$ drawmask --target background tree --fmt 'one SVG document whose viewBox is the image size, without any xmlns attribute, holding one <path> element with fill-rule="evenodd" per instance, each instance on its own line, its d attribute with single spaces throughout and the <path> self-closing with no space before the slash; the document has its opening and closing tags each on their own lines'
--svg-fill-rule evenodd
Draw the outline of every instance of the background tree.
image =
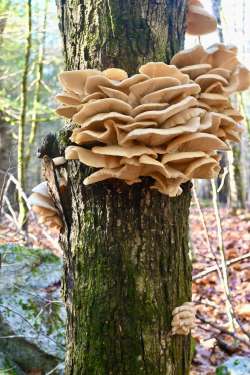
<svg viewBox="0 0 250 375">
<path fill-rule="evenodd" d="M 70 162 L 67 167 L 68 189 L 62 198 L 66 224 L 66 228 L 61 241 L 65 254 L 64 294 L 68 316 L 67 332 L 68 340 L 68 351 L 66 361 L 66 374 L 137 374 L 188 374 L 190 359 L 190 337 L 177 336 L 171 337 L 171 324 L 173 308 L 191 299 L 191 268 L 188 245 L 188 217 L 190 198 L 190 185 L 186 183 L 182 196 L 171 199 L 154 191 L 149 190 L 147 179 L 141 184 L 128 187 L 118 182 L 101 183 L 87 188 L 83 186 L 83 179 L 90 171 L 77 162 Z M 145 1 L 117 0 L 97 2 L 88 1 L 58 0 L 57 4 L 63 43 L 66 69 L 121 67 L 131 74 L 136 73 L 138 66 L 149 61 L 169 61 L 172 55 L 182 48 L 184 43 L 186 0 Z M 59 142 L 62 149 L 68 142 L 70 125 L 61 133 Z M 45 168 L 52 190 L 55 191 L 55 185 L 51 178 L 49 164 L 45 162 Z M 51 147 L 45 147 L 44 154 L 51 155 Z"/>
</svg>

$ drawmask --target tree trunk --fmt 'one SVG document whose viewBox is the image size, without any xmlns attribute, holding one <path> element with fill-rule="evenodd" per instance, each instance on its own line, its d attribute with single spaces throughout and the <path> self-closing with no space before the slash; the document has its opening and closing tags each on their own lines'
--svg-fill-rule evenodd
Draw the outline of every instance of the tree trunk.
<svg viewBox="0 0 250 375">
<path fill-rule="evenodd" d="M 32 5 L 31 0 L 27 0 L 27 15 L 28 27 L 26 41 L 24 61 L 24 68 L 22 76 L 21 91 L 21 101 L 20 118 L 18 128 L 18 152 L 17 159 L 18 169 L 17 167 L 18 180 L 21 188 L 24 189 L 25 181 L 25 137 L 26 115 L 27 110 L 28 88 L 27 89 L 28 81 L 28 73 L 30 65 L 31 46 L 32 40 Z M 27 211 L 28 211 L 26 203 L 22 195 L 21 190 L 19 190 L 18 193 L 19 215 L 19 224 L 21 229 L 24 226 L 27 218 Z"/>
<path fill-rule="evenodd" d="M 61 243 L 65 253 L 64 294 L 68 314 L 67 331 L 68 345 L 65 374 L 78 375 L 143 375 L 148 374 L 157 375 L 188 374 L 190 362 L 190 337 L 171 336 L 172 309 L 191 299 L 191 268 L 188 245 L 188 216 L 190 200 L 190 184 L 183 185 L 184 193 L 178 198 L 169 198 L 149 189 L 149 179 L 144 179 L 143 183 L 130 186 L 114 181 L 96 184 L 89 187 L 83 186 L 83 177 L 89 174 L 89 169 L 75 161 L 67 162 L 68 185 L 62 203 L 67 226 L 61 237 Z M 91 1 L 57 0 L 61 34 L 63 38 L 66 69 L 119 67 L 135 74 L 138 66 L 149 61 L 169 61 L 172 55 L 183 47 L 185 22 L 186 0 L 147 1 L 121 0 Z M 59 136 L 61 149 L 68 142 L 66 131 Z"/>
</svg>

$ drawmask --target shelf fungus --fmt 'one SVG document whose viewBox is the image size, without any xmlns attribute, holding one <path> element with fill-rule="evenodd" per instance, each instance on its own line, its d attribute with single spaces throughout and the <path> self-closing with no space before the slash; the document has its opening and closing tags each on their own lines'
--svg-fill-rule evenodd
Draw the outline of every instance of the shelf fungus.
<svg viewBox="0 0 250 375">
<path fill-rule="evenodd" d="M 217 22 L 214 16 L 212 16 L 209 12 L 205 10 L 201 2 L 197 0 L 189 0 L 188 3 L 187 24 L 187 28 L 186 30 L 188 34 L 193 35 L 204 35 L 213 32 L 217 29 Z"/>
<path fill-rule="evenodd" d="M 65 149 L 65 160 L 78 160 L 84 165 L 96 169 L 82 182 L 87 185 L 110 179 L 118 179 L 130 185 L 141 182 L 144 177 L 152 177 L 151 188 L 170 196 L 176 196 L 182 192 L 181 184 L 193 178 L 215 178 L 219 172 L 219 158 L 216 151 L 229 149 L 228 140 L 238 141 L 242 128 L 237 122 L 243 118 L 231 105 L 228 97 L 231 90 L 243 89 L 243 75 L 248 73 L 237 63 L 235 48 L 217 45 L 205 51 L 200 45 L 191 51 L 184 51 L 174 56 L 171 66 L 161 62 L 150 62 L 140 67 L 138 73 L 130 77 L 121 69 L 112 68 L 103 71 L 93 70 L 72 71 L 60 73 L 59 79 L 65 91 L 56 96 L 61 105 L 57 111 L 60 116 L 71 119 L 74 127 L 69 140 L 73 143 Z"/>
<path fill-rule="evenodd" d="M 32 189 L 32 193 L 28 200 L 31 206 L 33 211 L 37 214 L 38 218 L 38 222 L 47 226 L 52 229 L 60 229 L 62 225 L 62 222 L 60 218 L 59 213 L 54 204 L 52 198 L 49 193 L 48 188 L 47 181 L 41 183 Z"/>
<path fill-rule="evenodd" d="M 191 329 L 195 328 L 195 321 L 196 311 L 195 307 L 192 302 L 187 302 L 182 305 L 174 309 L 172 315 L 173 315 L 172 324 L 171 322 L 172 328 L 172 335 L 187 335 L 190 333 Z"/>
</svg>

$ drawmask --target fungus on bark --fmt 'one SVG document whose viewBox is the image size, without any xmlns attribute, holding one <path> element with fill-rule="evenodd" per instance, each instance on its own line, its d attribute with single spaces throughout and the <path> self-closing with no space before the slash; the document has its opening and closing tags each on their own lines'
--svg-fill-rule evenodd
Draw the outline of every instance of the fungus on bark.
<svg viewBox="0 0 250 375">
<path fill-rule="evenodd" d="M 104 71 L 88 70 L 61 73 L 60 78 L 65 93 L 56 96 L 62 105 L 57 111 L 59 115 L 69 118 L 70 113 L 74 127 L 70 139 L 73 144 L 65 149 L 65 159 L 70 160 L 77 160 L 90 167 L 99 168 L 82 181 L 86 185 L 109 179 L 119 179 L 128 184 L 139 183 L 143 177 L 151 177 L 153 181 L 151 188 L 157 189 L 164 194 L 174 196 L 181 193 L 181 184 L 193 178 L 214 178 L 219 172 L 218 158 L 211 156 L 214 151 L 228 149 L 227 140 L 238 140 L 238 135 L 242 130 L 230 115 L 239 118 L 238 113 L 232 108 L 228 96 L 232 89 L 243 87 L 242 79 L 247 73 L 237 62 L 235 49 L 218 44 L 206 50 L 200 46 L 189 51 L 183 51 L 174 56 L 170 65 L 160 62 L 151 62 L 139 67 L 139 73 L 129 78 L 124 70 L 113 68 Z M 182 161 L 175 156 L 175 161 L 164 162 L 172 155 L 192 155 Z M 225 116 L 222 111 L 231 111 Z"/>
<path fill-rule="evenodd" d="M 202 35 L 210 33 L 216 30 L 217 26 L 217 22 L 215 17 L 205 10 L 201 2 L 197 0 L 189 0 L 188 2 L 187 25 L 186 31 L 191 35 Z"/>
<path fill-rule="evenodd" d="M 51 229 L 60 229 L 62 225 L 62 221 L 60 217 L 57 209 L 54 205 L 53 200 L 49 193 L 47 181 L 41 183 L 32 189 L 32 193 L 28 200 L 31 206 L 33 211 L 37 214 L 39 223 L 44 224 Z"/>
</svg>

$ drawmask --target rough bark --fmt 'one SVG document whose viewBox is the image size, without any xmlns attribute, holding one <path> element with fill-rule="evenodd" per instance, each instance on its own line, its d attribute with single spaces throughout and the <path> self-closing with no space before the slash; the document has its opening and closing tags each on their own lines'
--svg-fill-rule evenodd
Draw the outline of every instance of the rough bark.
<svg viewBox="0 0 250 375">
<path fill-rule="evenodd" d="M 68 345 L 65 374 L 132 375 L 146 374 L 159 375 L 188 374 L 190 359 L 190 337 L 171 336 L 171 315 L 173 308 L 191 299 L 191 268 L 188 245 L 188 215 L 190 199 L 190 184 L 184 185 L 184 193 L 179 197 L 171 199 L 149 189 L 149 180 L 145 179 L 143 183 L 129 187 L 115 181 L 84 187 L 83 178 L 91 171 L 73 160 L 65 166 L 68 179 L 67 189 L 58 195 L 56 174 L 51 171 L 51 163 L 45 163 L 45 172 L 54 196 L 64 216 L 65 228 L 61 236 L 61 243 L 65 253 L 64 273 L 64 296 L 68 313 L 67 334 Z M 146 1 L 119 0 L 103 1 L 88 1 L 58 0 L 57 4 L 64 47 L 66 70 L 77 69 L 81 67 L 102 68 L 117 66 L 125 69 L 130 73 L 135 73 L 138 65 L 151 60 L 169 61 L 173 53 L 183 47 L 184 35 L 186 2 L 182 0 Z M 58 138 L 61 150 L 67 143 L 69 131 L 65 130 Z M 45 146 L 40 155 L 48 154 Z"/>
</svg>

